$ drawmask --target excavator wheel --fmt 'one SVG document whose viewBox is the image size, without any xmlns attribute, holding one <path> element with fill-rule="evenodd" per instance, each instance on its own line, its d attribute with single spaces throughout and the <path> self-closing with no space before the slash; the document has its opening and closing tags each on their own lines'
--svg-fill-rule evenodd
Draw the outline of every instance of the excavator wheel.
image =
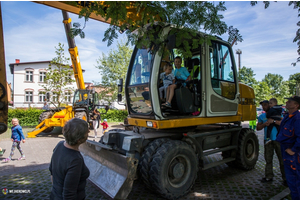
<svg viewBox="0 0 300 200">
<path fill-rule="evenodd" d="M 235 162 L 238 167 L 247 170 L 249 170 L 254 168 L 258 159 L 259 153 L 259 144 L 257 136 L 254 130 L 247 128 L 243 128 L 240 133 L 239 138 L 238 144 L 238 148 Z"/>
<path fill-rule="evenodd" d="M 190 191 L 194 184 L 197 177 L 198 167 L 198 159 L 193 149 L 186 143 L 182 141 L 175 140 L 171 140 L 167 142 L 162 144 L 157 150 L 150 164 L 150 169 L 149 173 L 150 179 L 151 184 L 154 190 L 167 199 L 176 199 L 185 195 Z"/>
<path fill-rule="evenodd" d="M 150 188 L 151 188 L 151 185 L 149 181 L 149 174 L 150 164 L 153 158 L 153 156 L 156 152 L 159 147 L 161 147 L 162 144 L 170 140 L 166 138 L 158 138 L 160 139 L 156 139 L 148 144 L 149 145 L 145 148 L 140 161 L 139 164 L 139 169 L 140 175 L 144 183 Z"/>
<path fill-rule="evenodd" d="M 80 112 L 75 112 L 75 118 L 83 119 L 83 120 L 87 121 L 87 116 L 86 112 L 82 111 Z"/>
<path fill-rule="evenodd" d="M 46 119 L 48 119 L 52 117 L 53 113 L 52 111 L 44 111 L 44 112 L 40 114 L 38 122 L 39 124 Z M 46 129 L 42 132 L 46 133 L 50 133 L 54 128 L 55 127 L 50 127 Z M 44 124 L 41 128 L 45 126 Z"/>
</svg>

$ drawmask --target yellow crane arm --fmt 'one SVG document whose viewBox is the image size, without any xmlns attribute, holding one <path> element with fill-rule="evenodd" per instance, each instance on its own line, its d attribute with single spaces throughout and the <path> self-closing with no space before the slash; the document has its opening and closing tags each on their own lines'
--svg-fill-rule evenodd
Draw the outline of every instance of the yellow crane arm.
<svg viewBox="0 0 300 200">
<path fill-rule="evenodd" d="M 83 77 L 82 70 L 79 57 L 78 50 L 77 46 L 76 46 L 74 38 L 73 39 L 70 35 L 71 25 L 71 19 L 66 11 L 62 10 L 64 27 L 65 27 L 66 36 L 68 41 L 69 48 L 69 52 L 71 57 L 73 67 L 74 75 L 75 80 L 76 80 L 78 90 L 79 89 L 85 89 L 84 79 Z"/>
</svg>

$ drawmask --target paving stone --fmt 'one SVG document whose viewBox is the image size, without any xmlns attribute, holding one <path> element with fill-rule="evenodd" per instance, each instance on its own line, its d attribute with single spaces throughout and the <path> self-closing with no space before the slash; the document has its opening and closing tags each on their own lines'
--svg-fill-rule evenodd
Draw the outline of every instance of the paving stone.
<svg viewBox="0 0 300 200">
<path fill-rule="evenodd" d="M 181 198 L 181 200 L 186 199 L 233 200 L 231 199 L 269 199 L 287 188 L 281 185 L 282 181 L 277 157 L 274 154 L 274 173 L 275 175 L 273 183 L 261 183 L 260 180 L 264 175 L 264 171 L 265 163 L 263 155 L 264 150 L 262 130 L 258 134 L 260 145 L 259 158 L 255 168 L 249 171 L 229 167 L 225 164 L 200 172 L 198 177 L 194 186 L 189 194 Z M 53 149 L 59 141 L 63 140 L 63 137 L 39 137 L 26 139 L 26 143 L 21 144 L 26 156 L 26 160 L 22 161 L 13 160 L 7 164 L 1 161 L 6 157 L 0 157 L 0 189 L 6 188 L 10 190 L 30 190 L 30 193 L 9 193 L 5 196 L 1 191 L 0 199 L 29 199 L 27 200 L 49 199 L 49 195 L 51 190 L 51 186 L 50 173 L 48 169 Z M 164 199 L 154 192 L 150 190 L 139 180 L 134 182 L 132 190 L 127 199 L 132 200 L 160 200 Z M 86 192 L 86 200 L 92 199 L 110 200 L 111 198 L 89 181 L 87 181 Z M 206 157 L 205 163 L 213 162 L 222 159 L 221 153 Z M 10 140 L 1 140 L 0 145 L 8 150 L 4 156 L 8 156 L 11 144 Z M 15 158 L 19 158 L 19 152 L 15 151 Z"/>
</svg>

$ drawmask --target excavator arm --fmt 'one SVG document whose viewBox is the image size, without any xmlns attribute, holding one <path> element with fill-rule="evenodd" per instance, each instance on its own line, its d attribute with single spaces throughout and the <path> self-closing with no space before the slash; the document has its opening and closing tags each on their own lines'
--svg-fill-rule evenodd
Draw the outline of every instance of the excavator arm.
<svg viewBox="0 0 300 200">
<path fill-rule="evenodd" d="M 0 4 L 0 49 L 0 134 L 4 133 L 7 129 L 8 115 L 8 104 L 7 87 L 6 76 L 5 59 L 4 44 L 3 29 L 2 18 L 1 5 L 1 1 Z"/>
</svg>

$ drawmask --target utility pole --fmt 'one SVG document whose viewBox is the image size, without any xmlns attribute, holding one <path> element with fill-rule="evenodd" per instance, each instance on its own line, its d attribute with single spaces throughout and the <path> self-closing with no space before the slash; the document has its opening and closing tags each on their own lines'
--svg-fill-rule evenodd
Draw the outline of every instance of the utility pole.
<svg viewBox="0 0 300 200">
<path fill-rule="evenodd" d="M 239 48 L 237 51 L 236 49 L 236 54 L 238 54 L 238 68 L 240 72 L 241 64 L 241 60 L 240 56 L 242 53 L 242 52 Z"/>
</svg>

